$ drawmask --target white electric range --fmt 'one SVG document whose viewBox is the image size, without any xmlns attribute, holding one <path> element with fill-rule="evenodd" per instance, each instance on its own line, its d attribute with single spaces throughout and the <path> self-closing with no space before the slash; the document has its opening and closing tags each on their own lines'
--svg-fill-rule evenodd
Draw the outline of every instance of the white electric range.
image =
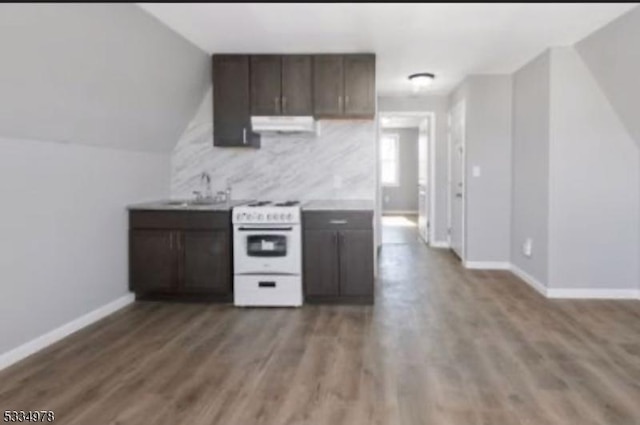
<svg viewBox="0 0 640 425">
<path fill-rule="evenodd" d="M 270 201 L 259 201 L 232 208 L 234 253 L 234 304 L 238 306 L 301 306 L 303 301 L 302 278 L 302 255 L 301 212 L 299 202 L 295 201 L 274 202 Z"/>
</svg>

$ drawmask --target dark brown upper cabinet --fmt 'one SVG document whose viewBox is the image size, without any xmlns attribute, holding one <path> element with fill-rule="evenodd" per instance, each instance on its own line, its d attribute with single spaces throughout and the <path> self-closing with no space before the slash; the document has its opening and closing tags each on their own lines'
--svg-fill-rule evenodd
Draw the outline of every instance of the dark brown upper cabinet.
<svg viewBox="0 0 640 425">
<path fill-rule="evenodd" d="M 286 55 L 282 57 L 282 93 L 281 114 L 291 116 L 308 116 L 313 115 L 312 65 L 312 57 L 309 55 Z"/>
<path fill-rule="evenodd" d="M 250 58 L 251 82 L 251 115 L 264 116 L 280 115 L 282 110 L 281 103 L 281 83 L 282 61 L 281 56 L 273 55 L 255 55 Z"/>
<path fill-rule="evenodd" d="M 363 54 L 361 55 L 348 55 L 344 56 L 344 114 L 353 117 L 371 117 L 375 115 L 375 55 Z"/>
<path fill-rule="evenodd" d="M 313 91 L 314 99 L 314 113 L 316 117 L 338 117 L 343 115 L 344 87 L 344 64 L 342 55 L 315 55 L 313 59 L 314 65 Z"/>
<path fill-rule="evenodd" d="M 348 55 L 314 55 L 314 115 L 318 118 L 373 118 L 375 114 L 375 54 L 350 54 Z"/>
<path fill-rule="evenodd" d="M 290 116 L 313 115 L 312 95 L 312 84 L 311 77 L 312 73 L 311 56 L 305 55 L 252 55 L 251 60 L 251 115 L 260 116 L 286 115 Z"/>
<path fill-rule="evenodd" d="M 250 61 L 250 57 L 246 55 L 213 55 L 213 100 L 214 146 L 233 147 L 260 147 L 260 135 L 251 132 Z"/>
</svg>

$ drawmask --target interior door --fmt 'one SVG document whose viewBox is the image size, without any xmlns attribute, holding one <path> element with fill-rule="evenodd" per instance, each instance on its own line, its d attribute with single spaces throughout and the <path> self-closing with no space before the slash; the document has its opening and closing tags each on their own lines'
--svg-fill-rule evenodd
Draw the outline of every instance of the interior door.
<svg viewBox="0 0 640 425">
<path fill-rule="evenodd" d="M 450 116 L 451 180 L 450 194 L 451 206 L 451 218 L 450 229 L 451 249 L 464 261 L 465 230 L 464 225 L 465 193 L 466 193 L 465 184 L 464 166 L 465 162 L 465 105 L 462 100 L 452 108 Z"/>
<path fill-rule="evenodd" d="M 429 243 L 429 193 L 428 170 L 428 121 L 426 118 L 419 128 L 418 145 L 418 231 L 419 235 L 425 243 Z"/>
</svg>

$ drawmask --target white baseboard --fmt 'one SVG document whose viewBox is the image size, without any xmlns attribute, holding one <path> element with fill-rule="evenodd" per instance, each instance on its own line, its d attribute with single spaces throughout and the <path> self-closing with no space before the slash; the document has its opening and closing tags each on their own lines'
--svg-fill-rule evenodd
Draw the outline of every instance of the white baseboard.
<svg viewBox="0 0 640 425">
<path fill-rule="evenodd" d="M 511 266 L 508 262 L 483 261 L 482 261 L 465 261 L 464 264 L 465 268 L 469 269 L 492 270 L 510 270 Z"/>
<path fill-rule="evenodd" d="M 55 343 L 85 327 L 86 327 L 134 302 L 135 298 L 134 294 L 127 294 L 82 316 L 28 342 L 12 350 L 0 355 L 0 370 L 5 368 Z"/>
<path fill-rule="evenodd" d="M 626 299 L 634 300 L 635 299 L 640 299 L 640 290 L 630 289 L 610 289 L 578 288 L 549 288 L 545 285 L 515 265 L 511 264 L 511 271 L 541 294 L 547 298 L 552 299 L 615 299 L 619 300 Z"/>
<path fill-rule="evenodd" d="M 433 248 L 438 248 L 445 249 L 450 248 L 450 245 L 448 241 L 433 241 L 429 243 L 429 246 Z"/>
<path fill-rule="evenodd" d="M 521 269 L 515 265 L 511 264 L 510 268 L 513 273 L 539 293 L 547 298 L 547 290 L 546 285 L 540 282 L 535 278 Z"/>
<path fill-rule="evenodd" d="M 614 300 L 627 299 L 640 299 L 640 291 L 632 289 L 591 289 L 549 288 L 547 291 L 547 297 L 557 299 L 610 299 Z"/>
</svg>

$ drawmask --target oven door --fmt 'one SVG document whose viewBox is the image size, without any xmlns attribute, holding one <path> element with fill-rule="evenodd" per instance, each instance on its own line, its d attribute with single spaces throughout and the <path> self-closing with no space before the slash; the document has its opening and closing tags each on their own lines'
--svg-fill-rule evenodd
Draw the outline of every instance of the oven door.
<svg viewBox="0 0 640 425">
<path fill-rule="evenodd" d="M 235 225 L 234 230 L 234 274 L 301 274 L 301 233 L 299 225 L 274 226 L 270 225 Z"/>
</svg>

